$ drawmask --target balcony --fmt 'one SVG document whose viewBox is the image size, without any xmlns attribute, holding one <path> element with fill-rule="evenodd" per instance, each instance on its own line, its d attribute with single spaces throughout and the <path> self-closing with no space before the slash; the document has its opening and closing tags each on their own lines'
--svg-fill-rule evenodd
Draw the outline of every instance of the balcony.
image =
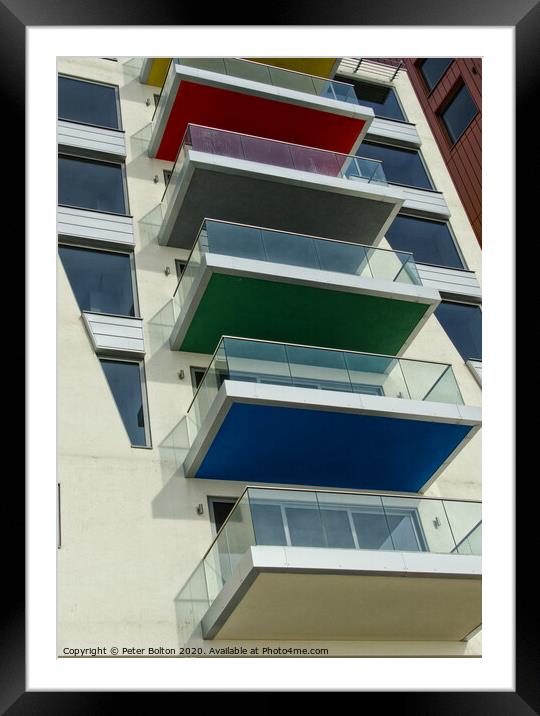
<svg viewBox="0 0 540 716">
<path fill-rule="evenodd" d="M 371 245 L 381 238 L 404 202 L 403 189 L 388 186 L 380 162 L 355 156 L 194 125 L 190 125 L 184 138 L 161 203 L 162 222 L 158 237 L 159 244 L 191 249 L 204 218 L 210 216 L 229 222 L 266 226 L 274 229 L 318 236 L 331 236 L 339 240 Z"/>
<path fill-rule="evenodd" d="M 462 641 L 481 626 L 481 503 L 418 497 L 247 487 L 203 558 L 175 600 L 181 645 L 194 639 L 425 641 Z"/>
<path fill-rule="evenodd" d="M 481 408 L 464 406 L 451 366 L 444 364 L 289 344 L 223 337 L 189 408 L 186 420 L 190 446 L 184 461 L 185 477 L 269 483 L 415 492 L 426 488 L 480 428 Z"/>
<path fill-rule="evenodd" d="M 340 152 L 355 153 L 373 117 L 373 110 L 360 106 L 352 87 L 344 83 L 236 58 L 174 58 L 170 64 L 153 120 L 152 136 L 148 150 L 150 155 L 163 160 L 174 161 L 188 124 L 197 124 L 284 141 L 307 145 Z"/>
<path fill-rule="evenodd" d="M 202 227 L 174 295 L 175 323 L 171 338 L 171 349 L 212 354 L 223 334 L 391 354 L 397 354 L 420 329 L 439 302 L 438 291 L 422 286 L 412 254 L 206 219 Z"/>
</svg>

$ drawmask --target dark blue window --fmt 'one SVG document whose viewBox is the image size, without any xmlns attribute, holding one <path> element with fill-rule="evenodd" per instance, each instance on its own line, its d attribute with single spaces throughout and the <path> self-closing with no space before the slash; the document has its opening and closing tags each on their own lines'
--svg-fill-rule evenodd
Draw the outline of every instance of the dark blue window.
<svg viewBox="0 0 540 716">
<path fill-rule="evenodd" d="M 91 311 L 129 316 L 135 316 L 131 263 L 130 255 L 68 246 L 59 246 L 59 254 L 81 311 Z"/>
<path fill-rule="evenodd" d="M 383 168 L 386 178 L 389 182 L 419 188 L 434 189 L 418 151 L 400 148 L 363 141 L 357 152 L 358 156 L 379 160 L 383 162 Z"/>
<path fill-rule="evenodd" d="M 58 201 L 60 205 L 64 205 L 119 214 L 126 214 L 126 209 L 122 168 L 121 165 L 86 160 L 64 156 L 60 156 L 58 162 Z"/>
<path fill-rule="evenodd" d="M 478 112 L 477 108 L 466 86 L 464 84 L 454 96 L 451 101 L 441 114 L 443 122 L 453 143 L 456 143 Z"/>
<path fill-rule="evenodd" d="M 448 302 L 441 302 L 435 311 L 435 314 L 445 331 L 464 360 L 482 360 L 482 310 L 477 306 Z"/>
<path fill-rule="evenodd" d="M 364 106 L 371 107 L 374 111 L 375 115 L 379 117 L 403 121 L 406 119 L 397 99 L 394 89 L 380 85 L 348 79 L 344 77 L 339 76 L 335 79 L 352 85 L 360 104 Z"/>
<path fill-rule="evenodd" d="M 453 61 L 453 58 L 430 58 L 423 61 L 420 67 L 420 70 L 430 91 L 436 86 L 450 65 Z"/>
<path fill-rule="evenodd" d="M 394 220 L 386 233 L 386 238 L 392 248 L 397 251 L 407 251 L 413 253 L 416 262 L 461 269 L 464 267 L 451 233 L 446 223 L 403 215 L 398 215 Z"/>
<path fill-rule="evenodd" d="M 140 367 L 138 363 L 125 362 L 109 360 L 101 360 L 101 364 L 132 445 L 143 446 L 147 445 L 144 410 L 143 406 L 141 376 Z"/>
<path fill-rule="evenodd" d="M 116 87 L 60 76 L 58 76 L 58 115 L 59 119 L 78 122 L 115 129 L 120 127 L 118 112 L 117 93 Z"/>
</svg>

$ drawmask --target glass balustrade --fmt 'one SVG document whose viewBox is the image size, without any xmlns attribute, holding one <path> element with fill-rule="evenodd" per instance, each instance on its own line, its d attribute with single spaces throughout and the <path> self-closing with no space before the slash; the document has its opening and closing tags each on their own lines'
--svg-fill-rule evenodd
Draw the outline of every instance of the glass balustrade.
<svg viewBox="0 0 540 716">
<path fill-rule="evenodd" d="M 223 337 L 201 382 L 187 413 L 189 439 L 192 444 L 224 381 L 229 380 L 355 393 L 421 401 L 430 401 L 457 404 L 464 404 L 451 365 L 379 355 L 230 337 Z"/>
</svg>

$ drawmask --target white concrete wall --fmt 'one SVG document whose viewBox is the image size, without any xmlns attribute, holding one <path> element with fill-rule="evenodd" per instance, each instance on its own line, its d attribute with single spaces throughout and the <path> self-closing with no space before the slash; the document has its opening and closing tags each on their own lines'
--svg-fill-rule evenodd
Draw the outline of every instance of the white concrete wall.
<svg viewBox="0 0 540 716">
<path fill-rule="evenodd" d="M 58 476 L 61 487 L 62 519 L 62 545 L 58 553 L 58 648 L 94 646 L 178 647 L 174 598 L 213 540 L 207 505 L 207 496 L 238 496 L 246 485 L 236 482 L 185 479 L 177 474 L 177 460 L 185 450 L 185 425 L 180 424 L 193 395 L 189 366 L 206 366 L 211 357 L 170 351 L 168 342 L 172 323 L 171 299 L 176 283 L 174 259 L 186 259 L 189 252 L 157 245 L 151 212 L 158 206 L 164 189 L 163 170 L 173 163 L 149 159 L 145 152 L 154 105 L 152 95 L 160 89 L 140 84 L 136 67 L 123 60 L 117 63 L 99 59 L 61 59 L 57 69 L 66 74 L 120 85 L 123 128 L 126 132 L 127 154 L 126 165 L 130 207 L 135 227 L 135 259 L 140 308 L 144 321 L 148 397 L 152 449 L 132 448 L 102 371 L 86 333 L 79 310 L 60 261 L 58 267 Z M 439 189 L 443 190 L 452 213 L 451 223 L 470 269 L 480 271 L 480 250 L 466 216 L 404 72 L 395 82 L 410 121 L 417 121 L 424 155 Z M 481 390 L 436 319 L 432 317 L 407 350 L 406 357 L 452 362 L 466 403 L 480 404 Z M 476 436 L 429 490 L 429 495 L 480 498 L 480 438 Z M 465 644 L 328 644 L 332 654 L 406 654 L 429 655 L 479 654 L 479 638 Z M 205 514 L 198 515 L 195 508 L 202 502 Z M 181 381 L 178 376 L 181 368 L 186 376 Z M 169 277 L 163 272 L 168 265 L 171 271 Z"/>
</svg>

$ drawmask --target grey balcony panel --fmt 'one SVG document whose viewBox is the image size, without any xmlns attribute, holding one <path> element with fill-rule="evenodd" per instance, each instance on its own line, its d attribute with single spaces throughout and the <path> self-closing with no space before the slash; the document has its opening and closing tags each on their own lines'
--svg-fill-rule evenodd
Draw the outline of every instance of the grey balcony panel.
<svg viewBox="0 0 540 716">
<path fill-rule="evenodd" d="M 70 207 L 59 206 L 57 212 L 57 230 L 59 236 L 76 239 L 80 243 L 107 246 L 119 246 L 132 250 L 134 246 L 134 234 L 132 217 L 111 214 Z"/>
<path fill-rule="evenodd" d="M 405 210 L 409 213 L 420 216 L 446 219 L 450 218 L 451 214 L 443 194 L 440 192 L 414 188 L 400 185 L 405 199 L 403 206 L 403 210 Z"/>
<path fill-rule="evenodd" d="M 58 146 L 60 151 L 77 150 L 77 154 L 99 158 L 111 158 L 124 161 L 126 157 L 126 150 L 125 133 L 120 131 L 62 120 L 58 120 Z"/>
<path fill-rule="evenodd" d="M 386 143 L 416 148 L 421 147 L 421 140 L 415 125 L 405 122 L 395 121 L 378 117 L 374 117 L 367 134 L 366 139 L 383 139 Z"/>
<path fill-rule="evenodd" d="M 469 360 L 465 362 L 480 386 L 482 388 L 482 361 L 474 360 Z"/>
<path fill-rule="evenodd" d="M 420 277 L 424 286 L 438 290 L 443 297 L 463 298 L 469 300 L 481 301 L 481 288 L 475 273 L 471 271 L 422 264 L 418 263 L 417 266 Z"/>
<path fill-rule="evenodd" d="M 99 314 L 84 311 L 82 315 L 95 352 L 100 355 L 120 355 L 127 354 L 133 357 L 143 357 L 145 352 L 142 318 L 114 316 L 106 314 Z"/>
<path fill-rule="evenodd" d="M 330 236 L 339 240 L 372 245 L 382 236 L 403 204 L 403 194 L 400 188 L 341 179 L 224 157 L 215 157 L 198 152 L 190 152 L 178 184 L 175 197 L 171 199 L 159 237 L 159 244 L 191 249 L 203 220 L 207 217 L 218 217 L 222 220 L 317 236 Z"/>
</svg>

